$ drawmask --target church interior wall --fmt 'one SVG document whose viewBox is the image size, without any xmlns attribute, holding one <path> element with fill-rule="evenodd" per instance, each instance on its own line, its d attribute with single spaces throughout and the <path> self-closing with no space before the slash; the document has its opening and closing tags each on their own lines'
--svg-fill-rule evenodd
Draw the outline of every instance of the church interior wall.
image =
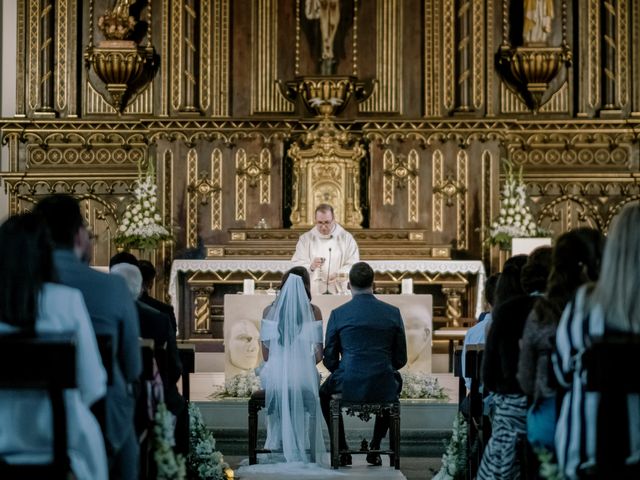
<svg viewBox="0 0 640 480">
<path fill-rule="evenodd" d="M 557 234 L 584 224 L 605 230 L 622 204 L 640 199 L 638 140 L 640 109 L 640 8 L 637 1 L 618 0 L 613 11 L 597 0 L 528 2 L 540 8 L 554 7 L 545 19 L 547 32 L 525 33 L 523 3 L 512 0 L 340 0 L 332 57 L 323 62 L 321 21 L 306 16 L 307 0 L 156 0 L 118 1 L 142 28 L 135 38 L 139 47 L 153 46 L 156 68 L 150 81 L 131 96 L 122 112 L 118 112 L 111 94 L 86 55 L 105 39 L 97 22 L 115 2 L 104 0 L 55 0 L 46 18 L 39 17 L 42 2 L 2 2 L 2 177 L 9 195 L 0 199 L 0 214 L 27 210 L 40 197 L 55 191 L 77 195 L 102 242 L 96 246 L 96 262 L 103 264 L 114 251 L 113 237 L 137 176 L 139 162 L 155 161 L 163 219 L 173 228 L 175 242 L 156 253 L 167 269 L 173 256 L 209 245 L 224 247 L 231 242 L 230 229 L 252 229 L 263 220 L 271 228 L 280 229 L 291 224 L 291 147 L 319 127 L 321 118 L 303 103 L 304 79 L 349 77 L 355 93 L 342 112 L 327 117 L 335 131 L 351 135 L 346 145 L 361 144 L 369 171 L 358 180 L 368 197 L 361 200 L 365 223 L 370 229 L 417 230 L 425 232 L 425 243 L 450 246 L 454 256 L 483 259 L 488 269 L 496 269 L 498 252 L 486 246 L 486 228 L 497 213 L 502 160 L 507 159 L 523 171 L 534 214 L 541 225 Z M 524 59 L 530 46 L 558 62 L 557 72 L 537 97 L 515 81 L 505 66 Z M 38 54 L 47 39 L 52 40 L 49 55 Z"/>
</svg>

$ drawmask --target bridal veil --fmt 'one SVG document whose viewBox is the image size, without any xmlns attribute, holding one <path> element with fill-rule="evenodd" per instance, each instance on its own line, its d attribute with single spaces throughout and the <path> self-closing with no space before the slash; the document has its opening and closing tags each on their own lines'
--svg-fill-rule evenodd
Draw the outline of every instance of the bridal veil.
<svg viewBox="0 0 640 480">
<path fill-rule="evenodd" d="M 266 393 L 267 433 L 265 448 L 272 450 L 282 450 L 285 462 L 320 462 L 326 452 L 322 432 L 322 415 L 318 396 L 319 379 L 314 352 L 317 344 L 322 344 L 322 322 L 316 320 L 301 277 L 291 273 L 262 322 L 261 339 L 269 351 L 268 360 L 259 374 Z"/>
</svg>

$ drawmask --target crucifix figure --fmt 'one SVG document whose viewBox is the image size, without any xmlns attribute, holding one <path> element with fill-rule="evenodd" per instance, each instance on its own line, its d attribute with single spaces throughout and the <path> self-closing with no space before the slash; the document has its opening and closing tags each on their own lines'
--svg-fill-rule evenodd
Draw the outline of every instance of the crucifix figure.
<svg viewBox="0 0 640 480">
<path fill-rule="evenodd" d="M 340 0 L 306 0 L 305 5 L 305 14 L 307 19 L 312 20 L 319 20 L 322 39 L 322 49 L 321 56 L 322 64 L 321 68 L 322 74 L 331 74 L 335 60 L 333 46 L 340 19 Z"/>
</svg>

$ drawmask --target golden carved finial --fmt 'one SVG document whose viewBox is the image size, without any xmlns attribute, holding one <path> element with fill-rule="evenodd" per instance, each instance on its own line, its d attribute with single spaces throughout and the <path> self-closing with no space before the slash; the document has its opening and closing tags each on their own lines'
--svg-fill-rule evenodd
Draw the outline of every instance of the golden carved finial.
<svg viewBox="0 0 640 480">
<path fill-rule="evenodd" d="M 134 17 L 130 15 L 130 7 L 134 2 L 131 0 L 117 0 L 112 8 L 106 10 L 104 14 L 98 20 L 98 27 L 107 40 L 123 40 L 128 39 L 132 36 L 137 22 Z"/>
</svg>

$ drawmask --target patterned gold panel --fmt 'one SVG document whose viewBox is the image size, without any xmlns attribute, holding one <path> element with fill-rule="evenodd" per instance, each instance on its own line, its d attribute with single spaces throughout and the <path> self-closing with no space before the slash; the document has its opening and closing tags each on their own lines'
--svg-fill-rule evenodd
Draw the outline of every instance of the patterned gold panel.
<svg viewBox="0 0 640 480">
<path fill-rule="evenodd" d="M 174 197 L 173 193 L 174 189 L 174 167 L 173 152 L 169 149 L 164 151 L 163 160 L 163 179 L 164 187 L 162 191 L 162 214 L 165 227 L 166 226 L 172 226 L 174 223 L 173 219 L 174 205 Z M 164 258 L 173 258 L 173 254 L 174 242 L 162 242 L 164 253 Z"/>
<path fill-rule="evenodd" d="M 182 59 L 183 55 L 182 32 L 182 16 L 184 0 L 171 0 L 171 43 L 170 50 L 171 72 L 171 104 L 174 110 L 180 110 L 182 100 L 181 96 L 182 88 Z"/>
<path fill-rule="evenodd" d="M 107 114 L 113 115 L 117 114 L 116 110 L 112 107 L 98 91 L 96 91 L 92 84 L 88 80 L 87 84 L 85 102 L 86 114 L 100 115 Z M 132 102 L 128 104 L 124 111 L 125 114 L 153 114 L 153 82 L 150 82 L 148 86 L 140 93 L 138 94 Z"/>
<path fill-rule="evenodd" d="M 27 145 L 27 166 L 32 168 L 45 166 L 66 168 L 73 167 L 86 168 L 87 166 L 102 165 L 120 166 L 125 165 L 135 167 L 144 157 L 144 151 L 142 147 L 115 148 L 111 146 L 96 147 L 89 149 L 84 148 L 81 144 L 65 146 L 67 145 L 49 146 L 45 149 L 37 145 Z"/>
<path fill-rule="evenodd" d="M 443 7 L 443 51 L 442 55 L 443 61 L 443 99 L 445 109 L 452 110 L 454 106 L 455 73 L 454 62 L 456 55 L 454 43 L 454 28 L 455 12 L 453 0 L 444 0 Z"/>
<path fill-rule="evenodd" d="M 402 22 L 403 0 L 377 0 L 376 7 L 376 75 L 377 83 L 376 88 L 371 97 L 361 104 L 359 110 L 363 112 L 387 112 L 402 113 L 402 105 L 401 101 L 403 89 L 402 76 L 402 35 L 403 31 Z"/>
<path fill-rule="evenodd" d="M 252 32 L 254 41 L 252 43 L 252 72 L 251 107 L 252 113 L 271 112 L 292 112 L 294 108 L 293 104 L 287 101 L 282 95 L 276 84 L 278 72 L 278 11 L 277 0 L 255 0 L 252 15 Z"/>
<path fill-rule="evenodd" d="M 262 174 L 259 181 L 260 199 L 260 204 L 271 204 L 271 178 L 270 174 Z M 259 168 L 261 172 L 270 172 L 272 165 L 272 159 L 271 152 L 267 148 L 263 148 L 260 153 Z"/>
<path fill-rule="evenodd" d="M 495 52 L 496 50 L 494 36 L 494 1 L 488 1 L 486 5 L 486 39 L 487 43 L 486 50 L 488 52 Z M 495 77 L 493 73 L 495 69 L 491 68 L 486 76 L 486 82 L 487 86 L 486 91 L 486 109 L 487 115 L 494 115 L 494 79 Z M 483 56 L 485 53 L 483 50 Z"/>
<path fill-rule="evenodd" d="M 425 0 L 423 6 L 425 14 L 423 25 L 424 35 L 424 76 L 425 80 L 424 85 L 424 97 L 425 103 L 424 107 L 426 116 L 434 116 L 433 82 L 435 82 L 434 67 L 434 54 L 433 21 L 432 9 L 434 8 L 432 0 Z"/>
<path fill-rule="evenodd" d="M 432 230 L 435 232 L 443 232 L 443 220 L 444 206 L 443 193 L 437 192 L 434 191 L 432 198 Z M 443 165 L 444 161 L 442 152 L 439 150 L 435 150 L 433 154 L 432 169 L 432 176 L 433 188 L 444 183 L 444 169 Z"/>
<path fill-rule="evenodd" d="M 196 248 L 198 241 L 198 227 L 199 223 L 198 218 L 198 195 L 197 191 L 192 191 L 188 190 L 187 235 L 186 242 L 188 248 Z M 187 185 L 196 185 L 198 178 L 198 156 L 196 150 L 192 148 L 188 151 L 187 158 Z"/>
<path fill-rule="evenodd" d="M 247 168 L 247 155 L 244 149 L 240 148 L 236 153 L 235 166 L 236 164 L 236 173 L 235 177 L 236 181 L 235 204 L 235 221 L 246 221 L 247 186 L 247 176 L 237 172 Z"/>
<path fill-rule="evenodd" d="M 618 43 L 616 63 L 618 67 L 617 77 L 618 93 L 618 105 L 622 107 L 626 106 L 628 102 L 629 86 L 629 78 L 627 65 L 629 58 L 629 42 L 628 23 L 629 19 L 628 14 L 629 5 L 627 0 L 618 0 L 617 7 L 617 19 L 616 23 Z"/>
<path fill-rule="evenodd" d="M 37 108 L 39 100 L 39 89 L 40 69 L 39 61 L 40 31 L 39 27 L 40 7 L 40 0 L 32 0 L 29 2 L 28 25 L 28 63 L 29 67 L 27 72 L 28 78 L 27 82 L 28 86 L 28 105 L 31 111 Z"/>
<path fill-rule="evenodd" d="M 214 37 L 212 65 L 213 70 L 211 79 L 212 83 L 212 115 L 220 117 L 229 116 L 229 81 L 230 29 L 229 25 L 230 21 L 230 4 L 228 0 L 217 0 L 213 2 L 214 13 L 213 16 L 213 39 Z"/>
<path fill-rule="evenodd" d="M 57 10 L 56 47 L 56 93 L 57 109 L 64 110 L 67 105 L 67 54 L 68 44 L 67 40 L 70 36 L 67 22 L 68 14 L 67 7 L 70 7 L 74 12 L 76 8 L 75 2 L 72 1 L 70 6 L 68 0 L 58 0 L 56 3 Z"/>
<path fill-rule="evenodd" d="M 481 175 L 482 179 L 481 192 L 481 207 L 482 211 L 481 216 L 480 241 L 483 246 L 482 251 L 482 258 L 485 262 L 490 256 L 490 251 L 489 247 L 486 243 L 487 232 L 491 224 L 493 216 L 492 200 L 494 196 L 493 191 L 493 171 L 492 167 L 493 159 L 490 151 L 484 150 L 481 157 L 482 165 Z"/>
<path fill-rule="evenodd" d="M 358 74 L 358 13 L 359 9 L 358 0 L 353 0 L 353 19 L 354 17 L 353 24 L 352 51 L 352 75 L 357 78 Z"/>
<path fill-rule="evenodd" d="M 473 105 L 475 109 L 480 109 L 483 105 L 484 75 L 484 57 L 485 53 L 484 48 L 484 25 L 485 19 L 484 2 L 473 2 L 473 92 Z M 492 3 L 491 0 L 487 3 Z"/>
<path fill-rule="evenodd" d="M 195 290 L 194 307 L 194 329 L 195 333 L 210 333 L 210 296 L 213 289 L 212 287 Z"/>
<path fill-rule="evenodd" d="M 588 105 L 592 108 L 596 108 L 600 101 L 600 44 L 599 40 L 600 34 L 600 27 L 599 0 L 590 0 L 587 7 L 588 21 L 587 35 L 588 37 L 588 53 L 587 57 L 588 73 L 588 96 L 589 100 Z"/>
<path fill-rule="evenodd" d="M 383 205 L 394 205 L 395 201 L 394 190 L 394 180 L 392 175 L 383 175 Z M 383 155 L 383 167 L 384 171 L 391 171 L 395 162 L 395 158 L 392 150 L 386 149 Z"/>
<path fill-rule="evenodd" d="M 541 113 L 567 113 L 569 110 L 569 89 L 568 82 L 565 82 L 538 111 Z M 503 113 L 530 113 L 531 111 L 521 99 L 506 86 L 504 82 L 501 82 L 501 104 Z"/>
<path fill-rule="evenodd" d="M 209 108 L 211 99 L 211 63 L 212 59 L 211 54 L 211 5 L 210 0 L 200 0 L 200 16 L 199 20 L 200 36 L 199 40 L 200 44 L 200 70 L 199 74 L 200 100 L 200 107 L 204 112 Z"/>
<path fill-rule="evenodd" d="M 468 162 L 468 156 L 466 151 L 459 151 L 457 158 L 457 181 L 459 188 L 464 186 L 463 191 L 458 191 L 457 210 L 457 248 L 462 250 L 467 248 L 468 244 L 467 206 L 468 204 L 468 170 L 467 166 Z"/>
<path fill-rule="evenodd" d="M 212 193 L 211 210 L 211 230 L 222 230 L 223 196 L 222 188 L 223 160 L 222 152 L 219 148 L 215 148 L 211 155 L 211 179 L 214 186 L 214 189 Z"/>
<path fill-rule="evenodd" d="M 417 173 L 419 170 L 419 160 L 420 160 L 418 152 L 414 148 L 409 152 L 407 164 L 409 171 L 416 172 L 416 175 L 409 175 L 407 179 L 408 214 L 408 222 L 419 222 L 419 207 L 420 203 L 419 186 L 419 179 Z"/>
<path fill-rule="evenodd" d="M 161 30 L 161 58 L 168 59 L 160 63 L 161 107 L 160 115 L 167 116 L 169 113 L 168 101 L 169 97 L 169 61 L 167 61 L 171 56 L 169 49 L 169 41 L 170 33 L 172 33 L 174 25 L 170 17 L 170 6 L 171 0 L 162 0 L 162 21 L 164 26 Z"/>
</svg>

